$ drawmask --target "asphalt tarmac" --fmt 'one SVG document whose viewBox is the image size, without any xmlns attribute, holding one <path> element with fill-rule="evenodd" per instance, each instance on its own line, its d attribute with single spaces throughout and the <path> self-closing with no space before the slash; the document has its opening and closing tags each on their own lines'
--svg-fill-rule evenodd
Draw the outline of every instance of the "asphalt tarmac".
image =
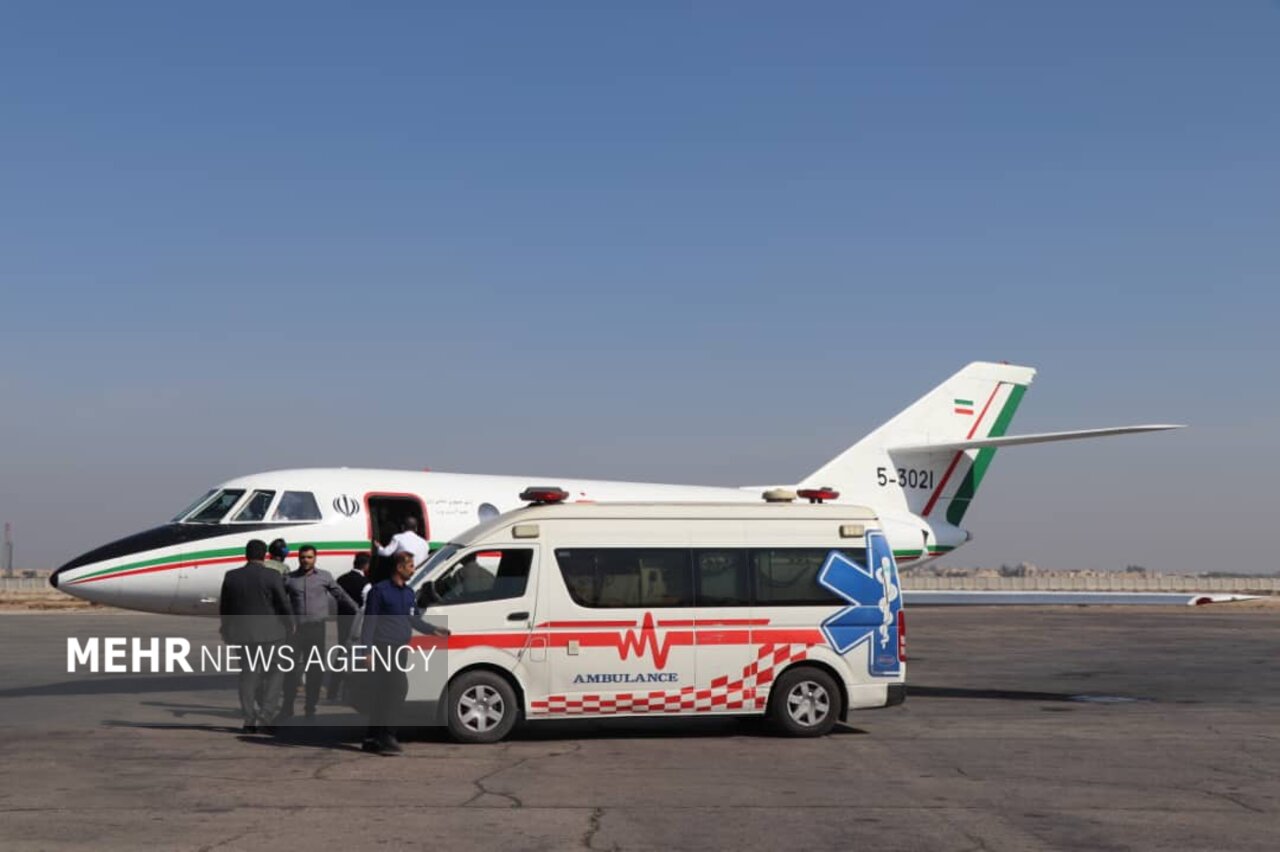
<svg viewBox="0 0 1280 852">
<path fill-rule="evenodd" d="M 84 619 L 101 636 L 156 630 L 163 617 L 113 612 L 61 614 L 0 613 L 4 676 L 0 691 L 0 845 L 6 849 L 357 849 L 410 846 L 434 849 L 729 849 L 1018 850 L 1277 849 L 1280 840 L 1280 608 L 1245 605 L 1195 608 L 916 609 L 908 614 L 910 692 L 905 706 L 860 713 L 852 726 L 820 740 L 781 740 L 753 721 L 703 719 L 544 723 L 496 746 L 458 746 L 431 731 L 406 743 L 406 757 L 388 759 L 359 752 L 358 730 L 332 725 L 341 709 L 325 707 L 317 723 L 275 738 L 240 735 L 232 678 L 200 675 L 73 677 L 63 667 L 68 618 Z"/>
</svg>

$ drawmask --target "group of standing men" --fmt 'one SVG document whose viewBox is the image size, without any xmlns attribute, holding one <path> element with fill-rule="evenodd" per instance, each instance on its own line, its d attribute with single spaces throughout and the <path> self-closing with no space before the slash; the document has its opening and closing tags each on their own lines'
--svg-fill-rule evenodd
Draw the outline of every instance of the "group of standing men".
<svg viewBox="0 0 1280 852">
<path fill-rule="evenodd" d="M 309 661 L 324 658 L 331 599 L 337 603 L 339 642 L 398 648 L 408 643 L 414 629 L 439 633 L 416 617 L 412 591 L 406 586 L 415 569 L 429 557 L 429 543 L 418 534 L 416 519 L 407 518 L 402 529 L 387 545 L 374 544 L 378 555 L 393 558 L 394 568 L 389 578 L 370 584 L 371 553 L 356 553 L 352 569 L 335 580 L 329 572 L 316 567 L 316 548 L 308 544 L 298 548 L 298 568 L 292 571 L 285 563 L 290 548 L 282 538 L 267 544 L 257 538 L 246 543 L 246 565 L 226 572 L 220 596 L 221 634 L 224 643 L 240 646 L 242 658 L 270 664 L 240 666 L 239 695 L 246 733 L 269 733 L 294 716 L 297 693 L 305 678 L 304 716 L 314 718 L 326 673 L 323 665 L 308 665 Z M 391 755 L 401 752 L 392 723 L 405 698 L 408 684 L 403 671 L 371 672 L 367 685 L 371 720 L 363 747 L 367 751 Z M 330 672 L 329 699 L 338 697 L 341 674 Z M 363 609 L 365 615 L 360 636 L 351 635 L 357 615 Z M 292 667 L 278 664 L 278 655 L 291 648 Z"/>
</svg>

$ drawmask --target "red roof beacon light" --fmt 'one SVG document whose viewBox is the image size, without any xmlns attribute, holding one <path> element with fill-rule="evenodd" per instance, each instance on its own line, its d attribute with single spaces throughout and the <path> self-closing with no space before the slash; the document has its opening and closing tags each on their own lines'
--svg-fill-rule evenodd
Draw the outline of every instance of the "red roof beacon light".
<svg viewBox="0 0 1280 852">
<path fill-rule="evenodd" d="M 822 503 L 828 500 L 836 500 L 839 496 L 839 492 L 827 487 L 812 489 L 801 489 L 797 491 L 798 497 L 806 499 L 812 504 Z"/>
<path fill-rule="evenodd" d="M 534 504 L 555 504 L 565 501 L 569 496 L 568 492 L 558 487 L 535 486 L 527 488 L 519 495 L 519 499 Z"/>
</svg>

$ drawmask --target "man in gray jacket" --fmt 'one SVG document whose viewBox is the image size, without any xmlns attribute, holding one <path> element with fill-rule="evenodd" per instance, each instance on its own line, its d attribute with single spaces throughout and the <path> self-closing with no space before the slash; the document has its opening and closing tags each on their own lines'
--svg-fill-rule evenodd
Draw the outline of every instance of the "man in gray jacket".
<svg viewBox="0 0 1280 852">
<path fill-rule="evenodd" d="M 314 717 L 325 673 L 323 665 L 318 665 L 318 660 L 325 660 L 326 642 L 326 624 L 330 616 L 330 596 L 344 607 L 354 611 L 360 607 L 336 582 L 329 572 L 316 568 L 316 548 L 311 545 L 304 545 L 298 549 L 299 568 L 286 576 L 285 583 L 297 623 L 293 645 L 296 654 L 294 668 L 287 674 L 284 687 L 284 708 L 280 716 L 287 719 L 293 715 L 298 688 L 305 672 L 305 713 L 307 718 Z"/>
</svg>

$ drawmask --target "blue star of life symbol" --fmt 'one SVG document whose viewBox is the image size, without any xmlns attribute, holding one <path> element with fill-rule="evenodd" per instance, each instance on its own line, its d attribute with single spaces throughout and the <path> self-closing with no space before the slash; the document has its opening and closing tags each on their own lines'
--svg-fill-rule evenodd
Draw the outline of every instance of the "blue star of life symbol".
<svg viewBox="0 0 1280 852">
<path fill-rule="evenodd" d="M 866 534 L 868 568 L 837 550 L 830 551 L 818 575 L 818 583 L 851 604 L 822 622 L 821 629 L 831 647 L 843 655 L 866 642 L 870 642 L 869 673 L 874 676 L 898 676 L 902 670 L 899 655 L 898 614 L 901 608 L 901 591 L 891 548 L 885 536 L 878 530 Z"/>
</svg>

